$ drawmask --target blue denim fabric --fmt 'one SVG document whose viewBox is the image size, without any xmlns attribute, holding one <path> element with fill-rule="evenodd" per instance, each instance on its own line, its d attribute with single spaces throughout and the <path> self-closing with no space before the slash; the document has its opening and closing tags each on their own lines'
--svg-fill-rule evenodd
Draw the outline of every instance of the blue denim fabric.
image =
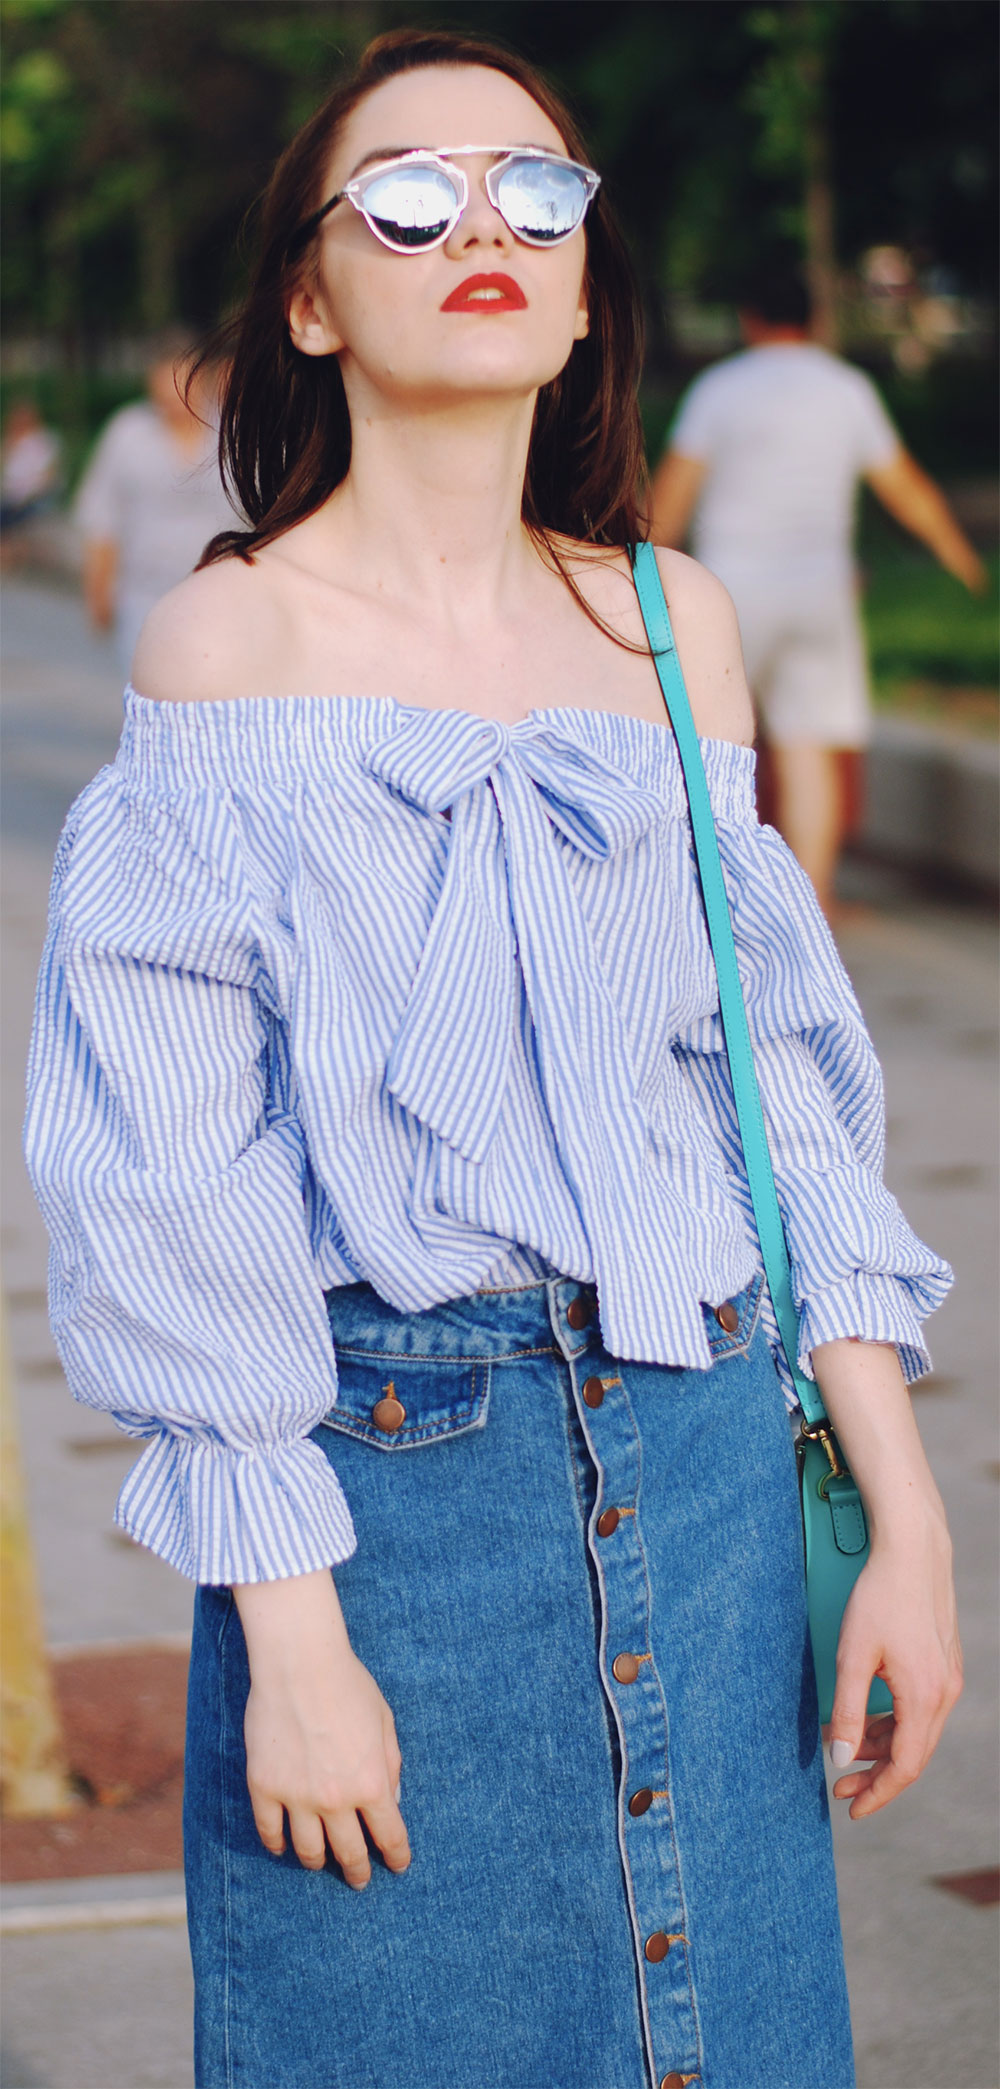
<svg viewBox="0 0 1000 2089">
<path fill-rule="evenodd" d="M 715 1362 L 708 1372 L 619 1363 L 603 1348 L 592 1290 L 556 1278 L 519 1291 L 476 1294 L 419 1314 L 398 1314 L 364 1284 L 333 1291 L 327 1300 L 340 1377 L 340 1405 L 315 1435 L 335 1462 L 355 1514 L 359 1551 L 335 1573 L 352 1643 L 393 1706 L 402 1752 L 402 1805 L 414 1849 L 411 1869 L 396 1877 L 374 1856 L 372 1884 L 357 1895 L 331 1866 L 317 1875 L 261 1849 L 246 1792 L 242 1720 L 249 1677 L 240 1623 L 228 1591 L 199 1590 L 191 1681 L 185 1821 L 191 1933 L 196 1976 L 198 2089 L 673 2089 L 852 2089 L 854 2076 L 813 1676 L 807 1640 L 796 1476 L 781 1390 L 759 1318 L 759 1280 L 738 1298 L 732 1334 L 705 1308 Z M 390 1383 L 407 1413 L 396 1434 L 379 1431 L 371 1411 Z M 634 1681 L 615 1679 L 618 1654 L 639 1656 Z M 613 1506 L 620 1517 L 602 1537 L 596 1519 Z"/>
</svg>

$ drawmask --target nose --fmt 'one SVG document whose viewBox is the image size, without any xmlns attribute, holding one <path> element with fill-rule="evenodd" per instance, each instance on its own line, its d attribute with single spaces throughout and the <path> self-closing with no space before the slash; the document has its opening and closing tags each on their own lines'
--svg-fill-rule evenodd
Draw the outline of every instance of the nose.
<svg viewBox="0 0 1000 2089">
<path fill-rule="evenodd" d="M 445 244 L 445 253 L 459 259 L 471 248 L 482 245 L 492 247 L 503 253 L 512 252 L 513 237 L 503 218 L 490 201 L 485 188 L 485 175 L 490 162 L 483 161 L 477 173 L 467 166 L 469 192 L 468 201 L 462 214 Z"/>
</svg>

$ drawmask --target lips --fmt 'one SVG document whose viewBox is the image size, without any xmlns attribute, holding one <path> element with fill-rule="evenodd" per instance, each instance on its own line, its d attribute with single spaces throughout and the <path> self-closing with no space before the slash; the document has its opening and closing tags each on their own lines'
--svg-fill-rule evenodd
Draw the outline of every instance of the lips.
<svg viewBox="0 0 1000 2089">
<path fill-rule="evenodd" d="M 527 299 L 517 283 L 507 275 L 499 273 L 473 275 L 468 278 L 451 293 L 441 306 L 442 312 L 482 313 L 512 312 L 527 309 Z"/>
</svg>

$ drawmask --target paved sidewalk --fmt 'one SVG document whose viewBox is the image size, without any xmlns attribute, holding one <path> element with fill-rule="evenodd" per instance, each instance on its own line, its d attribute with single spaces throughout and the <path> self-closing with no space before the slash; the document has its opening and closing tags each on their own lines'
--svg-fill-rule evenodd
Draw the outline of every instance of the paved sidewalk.
<svg viewBox="0 0 1000 2089">
<path fill-rule="evenodd" d="M 959 1285 L 930 1328 L 936 1375 L 918 1395 L 918 1412 L 955 1532 L 970 1684 L 930 1772 L 917 1788 L 869 1824 L 837 1817 L 836 1840 L 861 2089 L 1000 2089 L 996 2008 L 996 1913 L 931 1882 L 995 1865 L 996 1699 L 993 1609 L 997 1532 L 996 969 L 993 927 L 979 914 L 914 901 L 891 881 L 856 871 L 851 882 L 880 909 L 845 937 L 844 952 L 885 1065 L 889 1121 L 888 1175 L 916 1228 L 955 1263 Z M 52 851 L 68 799 L 114 750 L 120 698 L 108 650 L 87 636 L 75 598 L 21 582 L 5 590 L 5 819 L 3 914 L 5 977 L 2 1109 L 6 1183 L 3 1256 L 25 1454 L 50 1637 L 62 1645 L 185 1633 L 191 1593 L 178 1578 L 111 1530 L 115 1490 L 134 1453 L 101 1418 L 68 1401 L 44 1318 L 44 1235 L 19 1161 L 22 1069 Z M 190 1983 L 183 1929 L 169 1925 L 20 1934 L 5 1940 L 6 2089 L 188 2089 Z M 816 2007 L 823 2007 L 823 1968 L 816 1968 Z M 766 2070 L 744 2089 L 767 2089 Z"/>
</svg>

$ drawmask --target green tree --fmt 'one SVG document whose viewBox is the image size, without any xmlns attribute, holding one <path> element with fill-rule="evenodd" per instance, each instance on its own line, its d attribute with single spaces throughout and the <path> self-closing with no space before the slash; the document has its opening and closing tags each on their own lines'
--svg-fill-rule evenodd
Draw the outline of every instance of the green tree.
<svg viewBox="0 0 1000 2089">
<path fill-rule="evenodd" d="M 726 297 L 735 275 L 779 237 L 799 242 L 827 312 L 837 269 L 873 241 L 900 241 L 979 294 L 995 290 L 993 83 L 997 44 L 996 13 L 978 0 L 649 0 L 579 0 L 341 0 L 0 0 L 4 53 L 2 153 L 6 336 L 50 335 L 67 369 L 91 366 L 108 340 L 149 330 L 169 316 L 207 323 L 240 287 L 239 226 L 283 144 L 373 32 L 402 23 L 443 23 L 501 35 L 542 65 L 579 110 L 637 258 L 650 316 L 653 365 L 670 363 L 669 310 L 673 294 Z"/>
</svg>

